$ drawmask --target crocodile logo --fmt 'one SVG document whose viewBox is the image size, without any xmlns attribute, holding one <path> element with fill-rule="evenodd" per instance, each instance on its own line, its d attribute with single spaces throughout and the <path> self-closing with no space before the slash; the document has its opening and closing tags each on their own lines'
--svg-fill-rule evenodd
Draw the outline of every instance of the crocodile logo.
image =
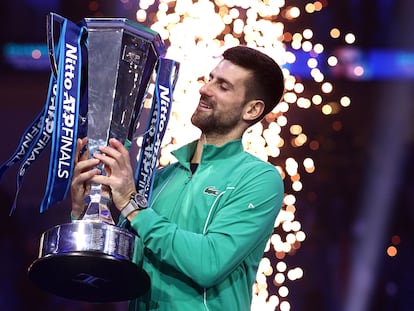
<svg viewBox="0 0 414 311">
<path fill-rule="evenodd" d="M 204 193 L 208 195 L 211 195 L 216 196 L 220 193 L 219 192 L 214 186 L 209 186 L 205 188 L 203 192 Z"/>
</svg>

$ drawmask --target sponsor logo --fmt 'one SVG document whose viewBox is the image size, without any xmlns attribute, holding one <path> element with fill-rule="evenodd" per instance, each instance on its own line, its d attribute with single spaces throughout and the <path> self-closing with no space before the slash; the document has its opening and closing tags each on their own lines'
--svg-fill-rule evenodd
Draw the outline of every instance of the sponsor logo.
<svg viewBox="0 0 414 311">
<path fill-rule="evenodd" d="M 63 93 L 63 103 L 62 120 L 63 126 L 61 127 L 59 155 L 58 160 L 58 167 L 57 174 L 59 178 L 66 179 L 70 178 L 71 170 L 72 152 L 74 140 L 74 128 L 76 120 L 76 98 L 72 96 L 72 94 L 76 96 L 72 79 L 76 81 L 76 74 L 77 52 L 77 48 L 67 43 L 66 47 L 64 80 L 63 83 L 64 88 Z"/>
</svg>

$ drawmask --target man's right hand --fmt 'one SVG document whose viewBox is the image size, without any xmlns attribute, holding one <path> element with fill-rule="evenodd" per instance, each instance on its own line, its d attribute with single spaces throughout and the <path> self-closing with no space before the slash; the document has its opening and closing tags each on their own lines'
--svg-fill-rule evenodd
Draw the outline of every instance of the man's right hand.
<svg viewBox="0 0 414 311">
<path fill-rule="evenodd" d="M 72 210 L 71 214 L 73 218 L 79 219 L 83 212 L 86 207 L 85 198 L 89 194 L 90 188 L 90 181 L 93 176 L 101 174 L 100 170 L 96 168 L 100 161 L 94 158 L 88 158 L 88 151 L 81 154 L 81 150 L 87 145 L 88 139 L 85 137 L 77 140 L 76 152 L 75 157 L 74 168 L 72 177 L 71 188 L 70 188 L 72 204 Z"/>
</svg>

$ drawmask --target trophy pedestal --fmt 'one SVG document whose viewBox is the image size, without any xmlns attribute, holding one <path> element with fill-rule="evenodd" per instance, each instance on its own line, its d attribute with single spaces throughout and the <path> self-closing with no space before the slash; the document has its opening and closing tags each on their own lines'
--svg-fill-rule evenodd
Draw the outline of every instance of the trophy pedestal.
<svg viewBox="0 0 414 311">
<path fill-rule="evenodd" d="M 142 257 L 142 250 L 135 249 L 135 236 L 125 229 L 99 221 L 89 221 L 82 220 L 56 226 L 43 233 L 41 240 L 39 256 L 28 268 L 28 276 L 39 287 L 56 295 L 70 299 L 92 302 L 111 302 L 127 300 L 139 297 L 149 289 L 150 279 L 146 272 L 131 260 L 135 253 Z"/>
</svg>

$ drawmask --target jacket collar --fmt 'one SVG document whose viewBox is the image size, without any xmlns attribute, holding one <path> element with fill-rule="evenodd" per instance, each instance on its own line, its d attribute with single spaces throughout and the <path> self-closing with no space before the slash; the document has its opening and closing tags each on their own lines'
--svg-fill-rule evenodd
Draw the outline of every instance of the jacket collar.
<svg viewBox="0 0 414 311">
<path fill-rule="evenodd" d="M 229 142 L 219 147 L 209 144 L 204 144 L 203 151 L 201 159 L 201 163 L 213 161 L 226 159 L 244 151 L 241 139 L 237 139 Z M 193 155 L 195 151 L 198 141 L 196 140 L 172 152 L 177 159 L 182 164 L 190 162 Z"/>
</svg>

